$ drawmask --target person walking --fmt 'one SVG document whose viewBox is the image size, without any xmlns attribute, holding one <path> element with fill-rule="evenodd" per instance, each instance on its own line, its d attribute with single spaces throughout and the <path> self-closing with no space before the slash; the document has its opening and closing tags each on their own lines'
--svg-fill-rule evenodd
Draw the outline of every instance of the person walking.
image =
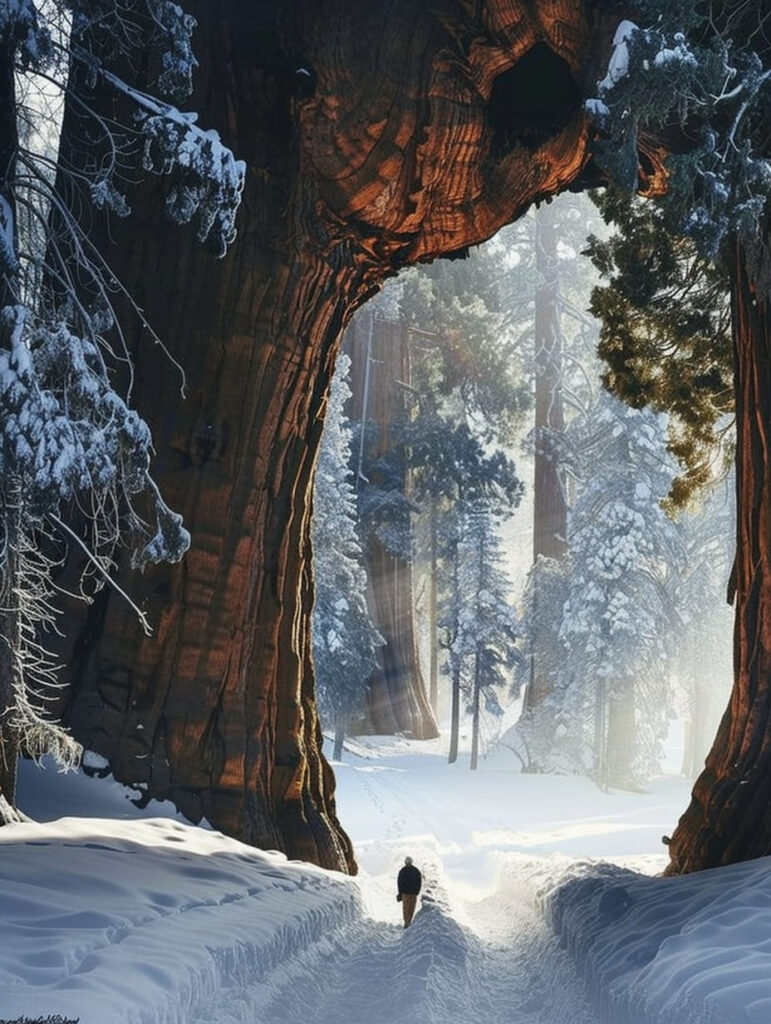
<svg viewBox="0 0 771 1024">
<path fill-rule="evenodd" d="M 412 857 L 407 856 L 404 865 L 400 870 L 397 879 L 397 901 L 402 903 L 404 927 L 408 927 L 412 920 L 416 907 L 417 897 L 420 892 L 422 883 L 422 875 L 419 869 L 413 865 Z"/>
</svg>

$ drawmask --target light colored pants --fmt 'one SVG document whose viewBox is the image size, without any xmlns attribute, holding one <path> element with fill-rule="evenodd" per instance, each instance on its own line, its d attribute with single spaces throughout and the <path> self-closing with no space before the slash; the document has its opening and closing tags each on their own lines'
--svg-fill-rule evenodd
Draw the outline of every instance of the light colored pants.
<svg viewBox="0 0 771 1024">
<path fill-rule="evenodd" d="M 417 899 L 417 894 L 403 893 L 402 896 L 402 907 L 403 911 L 404 927 L 408 927 L 412 920 L 415 911 Z"/>
</svg>

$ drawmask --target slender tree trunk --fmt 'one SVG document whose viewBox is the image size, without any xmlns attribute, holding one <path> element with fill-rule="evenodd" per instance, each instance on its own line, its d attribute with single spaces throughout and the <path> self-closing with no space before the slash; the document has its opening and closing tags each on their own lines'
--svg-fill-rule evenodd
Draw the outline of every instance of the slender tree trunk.
<svg viewBox="0 0 771 1024">
<path fill-rule="evenodd" d="M 429 700 L 434 716 L 439 719 L 438 669 L 437 580 L 438 566 L 437 549 L 438 545 L 437 530 L 438 513 L 437 508 L 437 499 L 433 497 L 429 499 L 430 533 L 429 539 L 430 549 L 428 606 L 429 658 Z"/>
<path fill-rule="evenodd" d="M 339 762 L 342 758 L 344 742 L 347 729 L 347 717 L 342 715 L 335 716 L 335 732 L 334 739 L 333 760 Z"/>
<path fill-rule="evenodd" d="M 16 786 L 19 745 L 17 734 L 11 723 L 11 717 L 15 701 L 13 690 L 13 674 L 14 670 L 11 645 L 14 641 L 13 616 L 7 613 L 0 615 L 0 697 L 0 825 L 20 820 L 16 807 Z"/>
<path fill-rule="evenodd" d="M 3 507 L 0 523 L 0 641 L 0 825 L 20 819 L 15 809 L 17 764 L 19 750 L 18 737 L 11 722 L 15 703 L 13 650 L 17 642 L 17 622 L 15 584 L 14 530 L 12 521 L 16 514 L 15 510 Z M 10 40 L 0 44 L 0 197 L 3 201 L 0 217 L 16 252 L 15 209 L 13 185 L 18 147 L 16 102 L 14 78 L 14 62 L 15 48 Z M 16 269 L 0 257 L 0 309 L 16 301 L 11 286 Z M 7 217 L 13 218 L 13 223 L 5 225 Z"/>
<path fill-rule="evenodd" d="M 732 695 L 704 769 L 694 785 L 690 806 L 680 820 L 671 840 L 669 873 L 683 873 L 768 855 L 771 850 L 771 806 L 768 799 L 768 780 L 771 775 L 771 529 L 771 314 L 769 300 L 756 292 L 748 274 L 746 254 L 740 249 L 736 258 L 733 294 L 733 318 L 736 362 L 737 488 L 737 544 L 735 568 L 735 597 L 736 613 L 734 643 L 735 679 Z"/>
<path fill-rule="evenodd" d="M 460 666 L 459 659 L 455 657 L 451 659 L 451 704 L 450 737 L 448 756 L 448 763 L 454 763 L 458 757 L 460 710 Z"/>
<path fill-rule="evenodd" d="M 479 740 L 480 706 L 480 659 L 478 648 L 475 653 L 473 693 L 472 704 L 472 740 L 470 760 L 470 769 L 475 770 L 478 766 Z"/>
<path fill-rule="evenodd" d="M 450 739 L 448 757 L 448 762 L 453 763 L 457 760 L 459 740 L 460 706 L 461 684 L 461 655 L 448 648 L 448 655 L 451 672 L 451 702 Z M 455 609 L 454 615 L 455 620 L 452 624 L 453 637 L 457 641 L 459 630 L 457 607 L 459 584 L 459 552 L 457 539 L 451 553 L 453 569 L 452 583 L 453 589 L 452 602 Z"/>
</svg>

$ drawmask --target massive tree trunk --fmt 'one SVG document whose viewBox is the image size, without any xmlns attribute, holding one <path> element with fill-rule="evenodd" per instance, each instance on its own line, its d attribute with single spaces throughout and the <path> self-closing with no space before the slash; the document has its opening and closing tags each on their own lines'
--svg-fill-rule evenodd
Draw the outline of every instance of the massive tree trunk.
<svg viewBox="0 0 771 1024">
<path fill-rule="evenodd" d="M 184 514 L 194 541 L 181 566 L 154 569 L 138 579 L 122 579 L 156 626 L 153 638 L 144 638 L 127 608 L 105 590 L 78 631 L 68 673 L 74 687 L 68 718 L 78 738 L 107 756 L 118 779 L 143 783 L 147 797 L 169 797 L 194 820 L 202 815 L 233 835 L 332 867 L 353 869 L 351 848 L 335 817 L 332 775 L 321 756 L 310 653 L 309 497 L 325 397 L 342 328 L 356 306 L 396 267 L 449 252 L 485 239 L 537 198 L 560 190 L 578 178 L 587 161 L 587 125 L 581 102 L 601 73 L 618 15 L 568 0 L 516 5 L 493 0 L 483 4 L 304 2 L 195 2 L 187 4 L 200 22 L 194 45 L 201 65 L 192 102 L 203 125 L 216 127 L 249 168 L 236 243 L 224 261 L 215 264 L 199 252 L 191 236 L 163 223 L 157 207 L 137 195 L 133 219 L 103 230 L 100 241 L 115 272 L 188 372 L 187 398 L 181 399 L 176 375 L 138 327 L 126 328 L 136 361 L 135 402 L 152 426 L 158 456 L 153 470 L 168 502 Z"/>
<path fill-rule="evenodd" d="M 564 433 L 565 421 L 562 388 L 562 338 L 560 314 L 559 268 L 557 246 L 558 230 L 554 205 L 549 204 L 539 210 L 536 219 L 535 241 L 537 280 L 535 292 L 534 340 L 535 354 L 535 444 L 533 496 L 533 559 L 535 563 L 541 557 L 561 559 L 567 550 L 567 502 L 564 473 L 560 466 L 552 435 Z M 542 629 L 536 618 L 533 624 L 532 647 L 529 684 L 525 695 L 524 710 L 531 713 L 549 697 L 552 688 L 551 681 L 544 667 L 543 644 L 551 641 L 550 631 Z M 534 576 L 534 608 L 538 607 L 538 575 Z"/>
<path fill-rule="evenodd" d="M 412 560 L 390 552 L 373 532 L 365 541 L 365 555 L 371 588 L 370 602 L 373 621 L 386 643 L 377 653 L 382 666 L 369 680 L 367 726 L 375 733 L 384 735 L 402 732 L 418 739 L 429 739 L 439 734 L 427 696 L 420 664 L 415 626 Z M 370 462 L 388 452 L 392 442 L 391 428 L 408 413 L 410 400 L 405 389 L 411 382 L 408 333 L 401 325 L 363 317 L 347 333 L 346 350 L 351 358 L 351 419 L 374 423 L 378 432 L 376 441 L 370 453 Z M 360 470 L 371 485 L 377 487 L 381 482 L 366 460 Z M 405 472 L 402 489 L 405 494 L 409 486 Z M 357 479 L 357 487 L 365 484 Z"/>
<path fill-rule="evenodd" d="M 771 850 L 771 808 L 768 795 L 768 781 L 771 776 L 771 525 L 771 303 L 754 288 L 749 276 L 746 255 L 740 248 L 735 263 L 733 293 L 737 443 L 736 467 L 737 507 L 737 543 L 734 576 L 736 613 L 734 646 L 735 670 L 734 689 L 703 771 L 695 784 L 690 805 L 680 821 L 671 841 L 669 873 L 682 873 L 768 855 Z"/>
</svg>

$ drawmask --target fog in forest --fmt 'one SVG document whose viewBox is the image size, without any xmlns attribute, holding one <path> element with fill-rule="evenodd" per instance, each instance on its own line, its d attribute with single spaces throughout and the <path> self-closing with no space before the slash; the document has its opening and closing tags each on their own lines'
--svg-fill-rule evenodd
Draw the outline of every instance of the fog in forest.
<svg viewBox="0 0 771 1024">
<path fill-rule="evenodd" d="M 734 511 L 731 422 L 720 423 L 720 443 L 708 451 L 695 486 L 677 455 L 678 425 L 652 404 L 627 404 L 602 385 L 609 366 L 597 355 L 602 326 L 589 307 L 600 308 L 611 278 L 598 270 L 611 231 L 588 195 L 563 195 L 458 259 L 441 260 L 403 272 L 357 315 L 346 334 L 330 396 L 314 499 L 315 588 L 314 653 L 324 727 L 337 738 L 335 757 L 343 756 L 343 737 L 375 733 L 425 738 L 441 730 L 449 758 L 475 766 L 492 752 L 508 751 L 512 771 L 590 776 L 600 788 L 641 789 L 662 771 L 696 777 L 707 754 L 731 688 L 732 612 L 725 596 L 733 559 Z"/>
</svg>

